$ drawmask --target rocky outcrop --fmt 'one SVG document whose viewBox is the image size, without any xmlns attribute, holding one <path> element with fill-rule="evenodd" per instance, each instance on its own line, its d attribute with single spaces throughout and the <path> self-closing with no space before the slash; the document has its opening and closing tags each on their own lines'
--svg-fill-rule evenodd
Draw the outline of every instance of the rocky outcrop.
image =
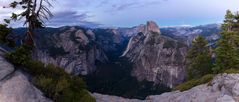
<svg viewBox="0 0 239 102">
<path fill-rule="evenodd" d="M 158 25 L 154 22 L 152 21 L 148 21 L 146 27 L 146 31 L 145 32 L 149 31 L 157 33 L 161 33 L 160 32 Z"/>
<path fill-rule="evenodd" d="M 112 96 L 97 94 L 95 93 L 94 95 L 97 101 L 98 102 L 113 102 L 110 100 L 116 100 L 116 102 L 238 102 L 239 100 L 239 74 L 220 74 L 222 75 L 217 75 L 211 82 L 201 85 L 195 87 L 189 90 L 181 92 L 180 91 L 170 92 L 159 95 L 148 96 L 145 100 L 126 99 L 121 97 Z"/>
<path fill-rule="evenodd" d="M 133 64 L 132 76 L 135 76 L 138 80 L 142 81 L 143 80 L 152 81 L 156 83 L 161 83 L 169 87 L 172 87 L 180 83 L 184 80 L 185 70 L 185 58 L 187 51 L 187 46 L 173 39 L 161 35 L 160 31 L 158 27 L 154 22 L 150 21 L 140 30 L 141 32 L 131 38 L 125 51 L 122 56 L 128 58 Z"/>
<path fill-rule="evenodd" d="M 69 73 L 76 75 L 86 75 L 95 71 L 97 66 L 96 67 L 96 62 L 102 62 L 102 63 L 116 59 L 121 55 L 128 42 L 128 38 L 122 35 L 121 30 L 117 29 L 109 28 L 105 29 L 97 28 L 96 29 L 84 28 L 78 26 L 74 26 L 70 27 L 66 26 L 67 27 L 39 29 L 36 32 L 35 40 L 37 47 L 34 52 L 33 57 L 34 59 L 39 60 L 47 64 L 51 63 L 55 65 L 59 66 L 65 69 Z"/>
<path fill-rule="evenodd" d="M 50 29 L 38 31 L 38 33 L 42 32 L 42 34 L 36 34 L 39 35 L 35 37 L 37 44 L 37 49 L 35 49 L 33 56 L 34 59 L 39 60 L 47 64 L 51 63 L 52 64 L 59 66 L 63 68 L 69 73 L 76 75 L 86 75 L 96 70 L 95 61 L 97 60 L 101 62 L 103 62 L 107 61 L 107 58 L 103 50 L 97 43 L 95 34 L 90 29 L 86 29 L 78 27 L 61 27 L 63 28 Z"/>
<path fill-rule="evenodd" d="M 93 93 L 95 94 L 91 94 L 95 97 L 96 101 L 97 102 L 140 102 L 143 100 L 133 99 L 128 99 L 116 96 L 104 95 L 96 93 Z"/>
<path fill-rule="evenodd" d="M 157 102 L 193 102 L 191 101 L 196 102 L 238 102 L 239 100 L 239 74 L 223 74 L 217 76 L 210 82 L 206 84 L 197 86 L 187 91 L 181 92 L 177 91 L 175 92 L 165 93 L 161 95 L 151 96 L 148 97 L 147 100 L 161 100 Z"/>
<path fill-rule="evenodd" d="M 6 63 L 6 60 L 2 57 L 0 57 L 0 81 L 7 77 L 9 74 L 13 73 L 14 69 L 14 66 L 12 64 L 8 63 Z"/>
<path fill-rule="evenodd" d="M 28 77 L 24 75 L 21 71 L 14 71 L 14 66 L 6 61 L 3 57 L 0 57 L 0 102 L 52 102 L 52 101 L 45 97 L 41 91 L 39 90 L 29 82 Z"/>
<path fill-rule="evenodd" d="M 45 97 L 44 97 L 43 93 L 35 87 L 29 82 L 27 78 L 22 72 L 16 71 L 7 79 L 0 82 L 0 101 L 3 102 L 53 102 Z"/>
</svg>

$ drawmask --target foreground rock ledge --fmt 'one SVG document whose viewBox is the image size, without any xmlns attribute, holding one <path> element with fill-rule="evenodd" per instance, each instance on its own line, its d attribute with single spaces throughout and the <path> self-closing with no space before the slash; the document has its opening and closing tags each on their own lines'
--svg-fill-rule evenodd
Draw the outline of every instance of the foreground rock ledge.
<svg viewBox="0 0 239 102">
<path fill-rule="evenodd" d="M 25 75 L 20 71 L 14 71 L 14 66 L 8 62 L 2 57 L 0 55 L 0 102 L 53 102 L 44 96 L 43 93 L 39 90 L 33 85 L 29 82 L 28 77 Z"/>
<path fill-rule="evenodd" d="M 115 96 L 103 95 L 95 93 L 93 94 L 97 101 L 98 102 L 239 102 L 239 74 L 221 74 L 219 75 L 218 75 L 210 82 L 209 83 L 197 86 L 189 90 L 181 92 L 177 91 L 173 92 L 170 92 L 159 95 L 148 96 L 146 99 L 147 100 L 127 99 L 120 97 Z"/>
</svg>

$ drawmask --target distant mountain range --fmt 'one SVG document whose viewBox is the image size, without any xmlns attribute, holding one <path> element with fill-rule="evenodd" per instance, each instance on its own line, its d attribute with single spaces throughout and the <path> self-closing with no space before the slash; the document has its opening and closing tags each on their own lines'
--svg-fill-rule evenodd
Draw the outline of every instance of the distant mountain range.
<svg viewBox="0 0 239 102">
<path fill-rule="evenodd" d="M 197 36 L 199 36 L 199 35 L 204 37 L 209 41 L 210 45 L 214 45 L 216 41 L 220 38 L 220 26 L 222 25 L 218 24 L 210 24 L 206 25 L 202 25 L 193 27 L 165 27 L 160 29 L 162 33 L 162 35 L 168 36 L 173 38 L 178 39 L 184 42 L 188 45 L 190 45 L 193 39 Z"/>
</svg>

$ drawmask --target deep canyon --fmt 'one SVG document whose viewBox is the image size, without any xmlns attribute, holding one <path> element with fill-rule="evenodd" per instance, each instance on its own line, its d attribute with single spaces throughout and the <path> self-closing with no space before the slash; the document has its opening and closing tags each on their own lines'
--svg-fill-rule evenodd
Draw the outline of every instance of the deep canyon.
<svg viewBox="0 0 239 102">
<path fill-rule="evenodd" d="M 53 64 L 62 67 L 66 72 L 75 76 L 82 76 L 86 82 L 90 92 L 118 96 L 126 98 L 131 98 L 144 99 L 150 95 L 158 95 L 165 92 L 168 92 L 177 85 L 185 81 L 186 72 L 185 69 L 186 57 L 188 49 L 191 45 L 192 40 L 199 35 L 203 36 L 210 42 L 209 46 L 215 46 L 215 42 L 219 39 L 220 25 L 214 24 L 191 27 L 186 27 L 182 26 L 176 27 L 164 27 L 160 28 L 154 21 L 149 21 L 145 24 L 143 24 L 130 28 L 90 28 L 75 26 L 66 26 L 58 28 L 49 28 L 36 30 L 36 35 L 34 38 L 36 42 L 36 47 L 32 55 L 33 59 L 41 61 L 47 64 Z M 24 34 L 25 30 L 24 28 L 16 28 L 12 36 L 20 36 Z M 95 94 L 96 98 L 98 98 L 99 94 Z"/>
</svg>

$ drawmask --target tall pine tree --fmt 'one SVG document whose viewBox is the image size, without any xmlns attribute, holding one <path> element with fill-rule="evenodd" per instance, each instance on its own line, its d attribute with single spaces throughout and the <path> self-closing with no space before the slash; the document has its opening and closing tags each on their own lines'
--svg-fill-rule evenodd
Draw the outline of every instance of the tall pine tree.
<svg viewBox="0 0 239 102">
<path fill-rule="evenodd" d="M 208 74 L 212 72 L 212 62 L 211 55 L 208 45 L 207 47 L 208 43 L 203 37 L 199 36 L 193 41 L 192 46 L 191 50 L 190 48 L 188 55 L 187 56 L 187 65 L 188 79 L 200 78 L 201 77 L 204 75 Z"/>
<path fill-rule="evenodd" d="M 221 35 L 221 39 L 218 41 L 216 51 L 216 66 L 214 69 L 215 72 L 218 73 L 224 70 L 234 68 L 238 68 L 239 70 L 239 44 L 238 21 L 238 17 L 237 13 L 235 16 L 231 11 L 228 10 L 225 16 L 225 19 L 223 24 L 222 25 L 221 30 L 222 28 Z"/>
</svg>

